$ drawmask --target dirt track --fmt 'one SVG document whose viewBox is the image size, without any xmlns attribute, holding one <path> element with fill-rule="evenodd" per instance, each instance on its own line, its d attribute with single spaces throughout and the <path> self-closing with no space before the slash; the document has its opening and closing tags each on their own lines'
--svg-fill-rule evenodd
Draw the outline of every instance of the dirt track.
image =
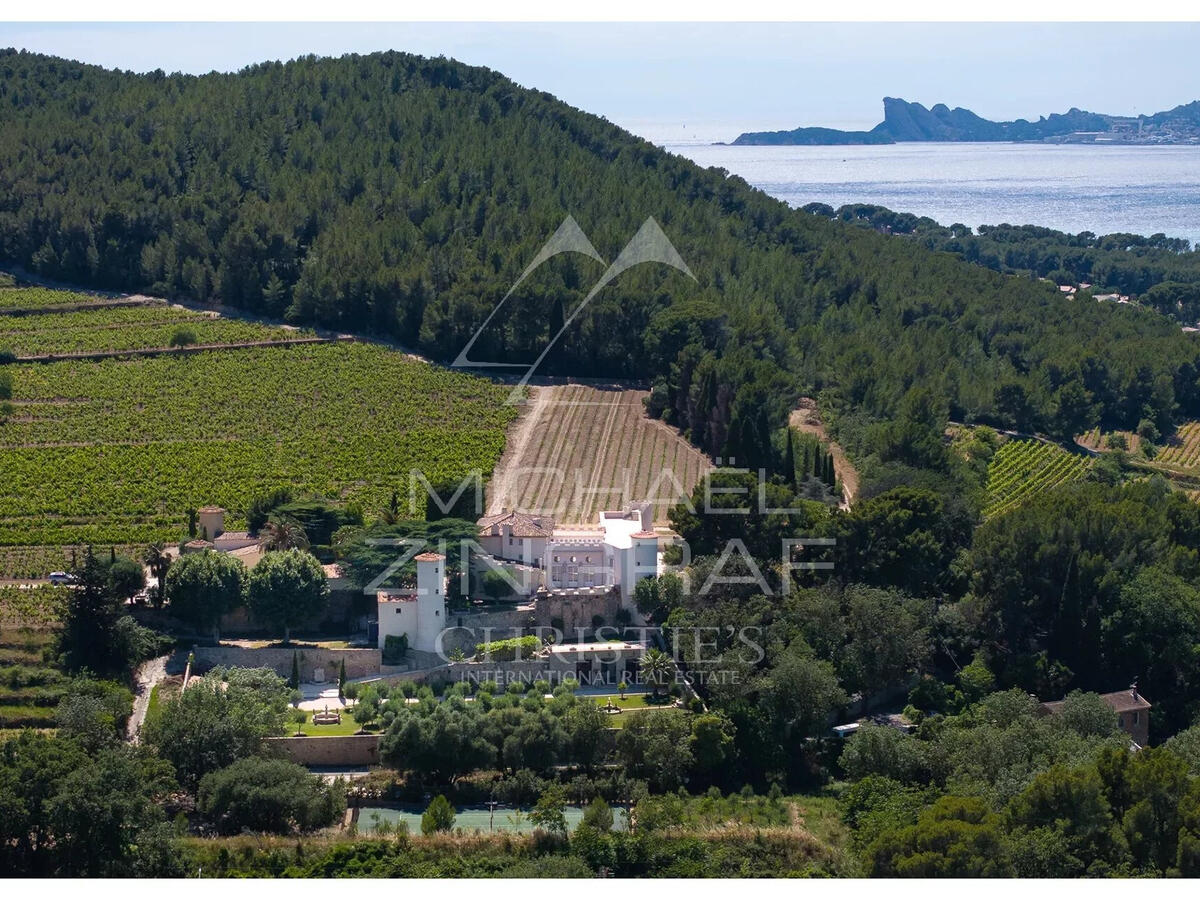
<svg viewBox="0 0 1200 900">
<path fill-rule="evenodd" d="M 849 509 L 858 493 L 859 483 L 859 474 L 840 445 L 830 439 L 818 411 L 815 401 L 810 398 L 801 398 L 800 406 L 790 414 L 789 421 L 791 427 L 803 433 L 813 434 L 828 446 L 833 461 L 835 476 L 842 484 L 844 493 L 840 508 Z"/>
</svg>

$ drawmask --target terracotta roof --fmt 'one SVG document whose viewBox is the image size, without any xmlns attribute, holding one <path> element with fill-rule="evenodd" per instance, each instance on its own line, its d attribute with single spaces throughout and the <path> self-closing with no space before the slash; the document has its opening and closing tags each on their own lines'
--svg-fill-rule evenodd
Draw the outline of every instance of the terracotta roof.
<svg viewBox="0 0 1200 900">
<path fill-rule="evenodd" d="M 185 548 L 198 549 L 210 549 L 214 547 L 212 543 L 208 541 L 200 539 L 195 539 L 187 542 L 184 546 Z"/>
<path fill-rule="evenodd" d="M 414 557 L 415 560 L 419 562 L 432 562 L 441 561 L 446 558 L 441 554 L 433 552 L 425 552 Z"/>
<path fill-rule="evenodd" d="M 641 539 L 656 538 L 657 534 L 652 531 L 640 531 L 632 534 L 632 538 Z"/>
<path fill-rule="evenodd" d="M 409 603 L 418 601 L 416 595 L 413 593 L 383 592 L 377 592 L 377 603 Z"/>
<path fill-rule="evenodd" d="M 1116 712 L 1121 713 L 1150 709 L 1153 705 L 1137 691 L 1135 686 L 1124 690 L 1100 695 L 1100 698 Z M 1049 712 L 1056 713 L 1061 709 L 1065 701 L 1060 700 L 1041 703 L 1042 707 Z"/>
<path fill-rule="evenodd" d="M 482 517 L 476 522 L 480 532 L 490 533 L 493 529 L 505 524 L 510 526 L 513 537 L 551 537 L 553 533 L 552 526 L 548 527 L 541 524 L 533 517 L 527 514 L 511 511 Z"/>
<path fill-rule="evenodd" d="M 202 507 L 198 510 L 199 513 L 203 513 L 226 512 L 222 507 L 211 505 L 206 506 Z"/>
<path fill-rule="evenodd" d="M 1116 711 L 1120 713 L 1151 708 L 1151 704 L 1133 687 L 1122 691 L 1101 695 L 1101 699 Z"/>
</svg>

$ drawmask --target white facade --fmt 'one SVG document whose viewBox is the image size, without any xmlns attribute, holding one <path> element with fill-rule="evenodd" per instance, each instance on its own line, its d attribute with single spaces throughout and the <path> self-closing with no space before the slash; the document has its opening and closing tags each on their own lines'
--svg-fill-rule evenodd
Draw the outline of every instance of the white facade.
<svg viewBox="0 0 1200 900">
<path fill-rule="evenodd" d="M 539 588 L 562 590 L 603 587 L 619 589 L 623 607 L 630 607 L 636 581 L 658 574 L 658 536 L 653 532 L 652 506 L 645 503 L 624 511 L 601 512 L 596 530 L 556 529 L 552 520 L 508 512 L 480 519 L 479 544 L 495 558 L 524 563 L 540 570 L 540 578 L 526 588 L 531 592 Z"/>
<path fill-rule="evenodd" d="M 197 534 L 204 540 L 213 541 L 224 532 L 224 521 L 225 509 L 215 506 L 206 506 L 197 510 Z"/>
<path fill-rule="evenodd" d="M 377 594 L 377 610 L 379 626 L 378 647 L 383 649 L 388 636 L 407 635 L 409 648 L 425 652 L 436 652 L 439 636 L 446 626 L 446 586 L 445 557 L 436 553 L 423 553 L 415 557 L 417 572 L 417 588 L 409 591 L 382 591 Z"/>
</svg>

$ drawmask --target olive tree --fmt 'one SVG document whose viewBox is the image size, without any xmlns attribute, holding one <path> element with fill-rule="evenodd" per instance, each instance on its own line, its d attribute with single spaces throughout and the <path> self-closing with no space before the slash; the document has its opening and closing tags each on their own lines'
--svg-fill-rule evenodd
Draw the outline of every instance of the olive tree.
<svg viewBox="0 0 1200 900">
<path fill-rule="evenodd" d="M 219 638 L 220 617 L 236 608 L 243 602 L 246 580 L 246 568 L 238 558 L 208 550 L 200 553 L 183 555 L 172 563 L 167 571 L 165 586 L 166 594 L 172 614 L 199 629 L 211 629 L 215 641 Z"/>
</svg>

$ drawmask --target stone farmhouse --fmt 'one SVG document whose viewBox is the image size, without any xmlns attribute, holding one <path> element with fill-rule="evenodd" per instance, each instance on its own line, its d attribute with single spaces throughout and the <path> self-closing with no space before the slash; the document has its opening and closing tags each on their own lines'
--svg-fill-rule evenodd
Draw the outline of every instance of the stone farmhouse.
<svg viewBox="0 0 1200 900">
<path fill-rule="evenodd" d="M 1149 738 L 1149 711 L 1152 707 L 1151 703 L 1138 692 L 1136 681 L 1128 689 L 1100 695 L 1101 699 L 1118 714 L 1118 726 L 1126 732 L 1137 749 L 1148 746 Z M 1062 707 L 1063 701 L 1042 702 L 1042 709 L 1049 714 L 1057 713 Z"/>
</svg>

